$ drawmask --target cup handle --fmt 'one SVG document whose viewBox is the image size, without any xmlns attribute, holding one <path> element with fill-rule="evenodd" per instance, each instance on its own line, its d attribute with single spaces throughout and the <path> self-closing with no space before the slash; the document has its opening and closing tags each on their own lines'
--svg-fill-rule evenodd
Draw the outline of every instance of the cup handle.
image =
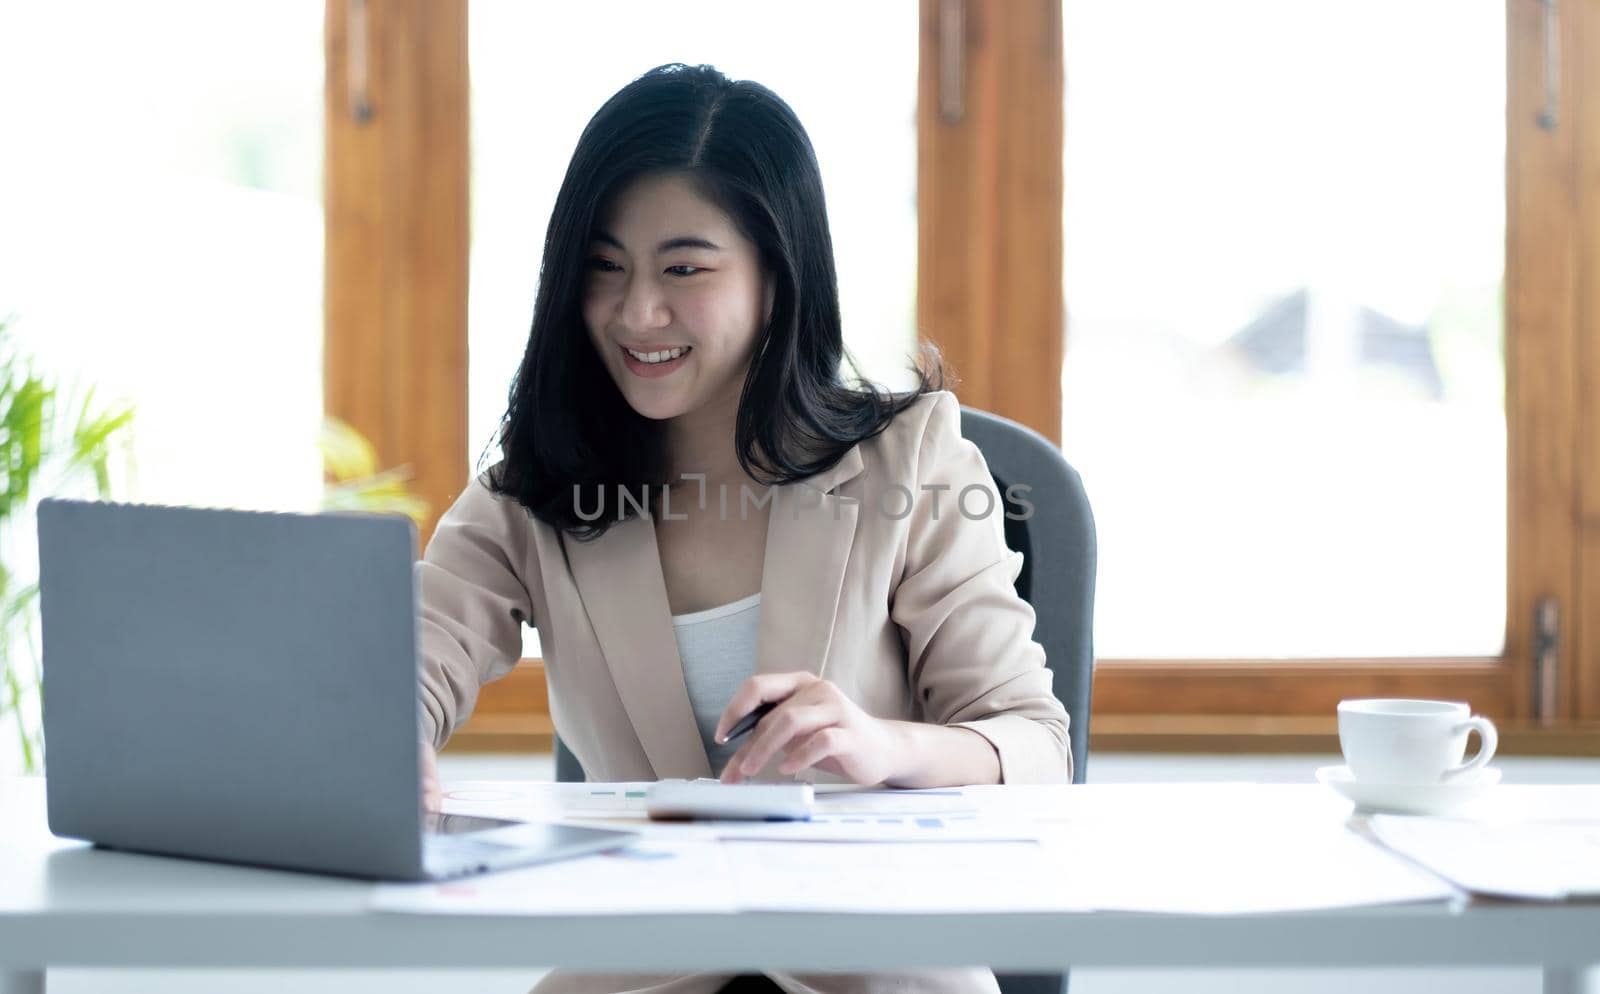
<svg viewBox="0 0 1600 994">
<path fill-rule="evenodd" d="M 1460 731 L 1464 729 L 1468 731 L 1476 730 L 1480 736 L 1480 748 L 1474 756 L 1462 764 L 1446 771 L 1440 780 L 1449 781 L 1481 768 L 1488 764 L 1496 752 L 1498 741 L 1497 730 L 1490 720 L 1481 716 L 1473 716 L 1455 727 L 1454 731 Z"/>
</svg>

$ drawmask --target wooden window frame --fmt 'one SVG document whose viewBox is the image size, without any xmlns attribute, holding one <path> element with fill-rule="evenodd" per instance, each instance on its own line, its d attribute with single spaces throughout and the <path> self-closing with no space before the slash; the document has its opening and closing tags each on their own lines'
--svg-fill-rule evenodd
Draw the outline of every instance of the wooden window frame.
<svg viewBox="0 0 1600 994">
<path fill-rule="evenodd" d="M 1095 677 L 1094 748 L 1332 750 L 1336 702 L 1355 695 L 1465 698 L 1498 720 L 1507 751 L 1600 754 L 1600 621 L 1600 563 L 1600 447 L 1600 389 L 1600 42 L 1600 11 L 1591 4 L 1558 5 L 1560 122 L 1550 131 L 1537 123 L 1545 101 L 1545 6 L 1537 0 L 1508 0 L 1506 335 L 1508 450 L 1508 610 L 1505 655 L 1482 659 L 1101 660 Z M 372 438 L 385 462 L 409 463 L 437 518 L 466 483 L 468 196 L 466 0 L 328 0 L 326 406 Z M 1062 295 L 1063 80 L 1061 0 L 920 0 L 918 328 L 938 343 L 959 378 L 961 401 L 1013 418 L 1059 442 L 1061 371 L 1067 333 Z M 532 659 L 480 696 L 479 714 L 457 737 L 467 747 L 548 749 L 550 732 L 541 664 Z M 1535 721 L 1532 707 L 1533 604 L 1546 596 L 1560 605 L 1563 631 L 1558 650 L 1559 714 Z M 355 114 L 350 70 L 353 17 L 362 18 L 370 118 Z"/>
</svg>

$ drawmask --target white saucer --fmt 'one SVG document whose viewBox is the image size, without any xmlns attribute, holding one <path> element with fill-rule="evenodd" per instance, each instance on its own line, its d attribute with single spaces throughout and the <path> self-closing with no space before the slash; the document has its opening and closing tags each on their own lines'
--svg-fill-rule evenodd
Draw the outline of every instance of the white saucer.
<svg viewBox="0 0 1600 994">
<path fill-rule="evenodd" d="M 1357 780 L 1347 765 L 1321 767 L 1316 772 L 1317 779 L 1353 802 L 1362 810 L 1423 814 L 1438 814 L 1453 810 L 1481 796 L 1501 780 L 1501 771 L 1495 767 L 1485 767 L 1447 783 L 1413 785 L 1368 783 Z"/>
</svg>

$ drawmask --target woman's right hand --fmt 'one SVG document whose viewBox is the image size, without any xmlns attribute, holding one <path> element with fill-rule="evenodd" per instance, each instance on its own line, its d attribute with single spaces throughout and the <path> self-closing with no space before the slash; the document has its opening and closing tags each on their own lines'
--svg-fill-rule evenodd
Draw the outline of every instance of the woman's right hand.
<svg viewBox="0 0 1600 994">
<path fill-rule="evenodd" d="M 442 805 L 442 791 L 437 770 L 437 758 L 433 746 L 426 742 L 419 742 L 420 756 L 420 772 L 422 804 L 425 810 L 436 812 L 440 810 Z"/>
</svg>

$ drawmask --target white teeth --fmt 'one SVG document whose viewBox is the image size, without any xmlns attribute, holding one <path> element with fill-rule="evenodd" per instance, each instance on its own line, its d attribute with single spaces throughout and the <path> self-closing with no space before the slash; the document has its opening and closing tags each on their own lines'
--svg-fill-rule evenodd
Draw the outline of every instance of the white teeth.
<svg viewBox="0 0 1600 994">
<path fill-rule="evenodd" d="M 676 347 L 667 351 L 659 351 L 644 353 L 629 349 L 624 349 L 638 361 L 652 364 L 680 357 L 689 349 L 685 347 Z"/>
</svg>

